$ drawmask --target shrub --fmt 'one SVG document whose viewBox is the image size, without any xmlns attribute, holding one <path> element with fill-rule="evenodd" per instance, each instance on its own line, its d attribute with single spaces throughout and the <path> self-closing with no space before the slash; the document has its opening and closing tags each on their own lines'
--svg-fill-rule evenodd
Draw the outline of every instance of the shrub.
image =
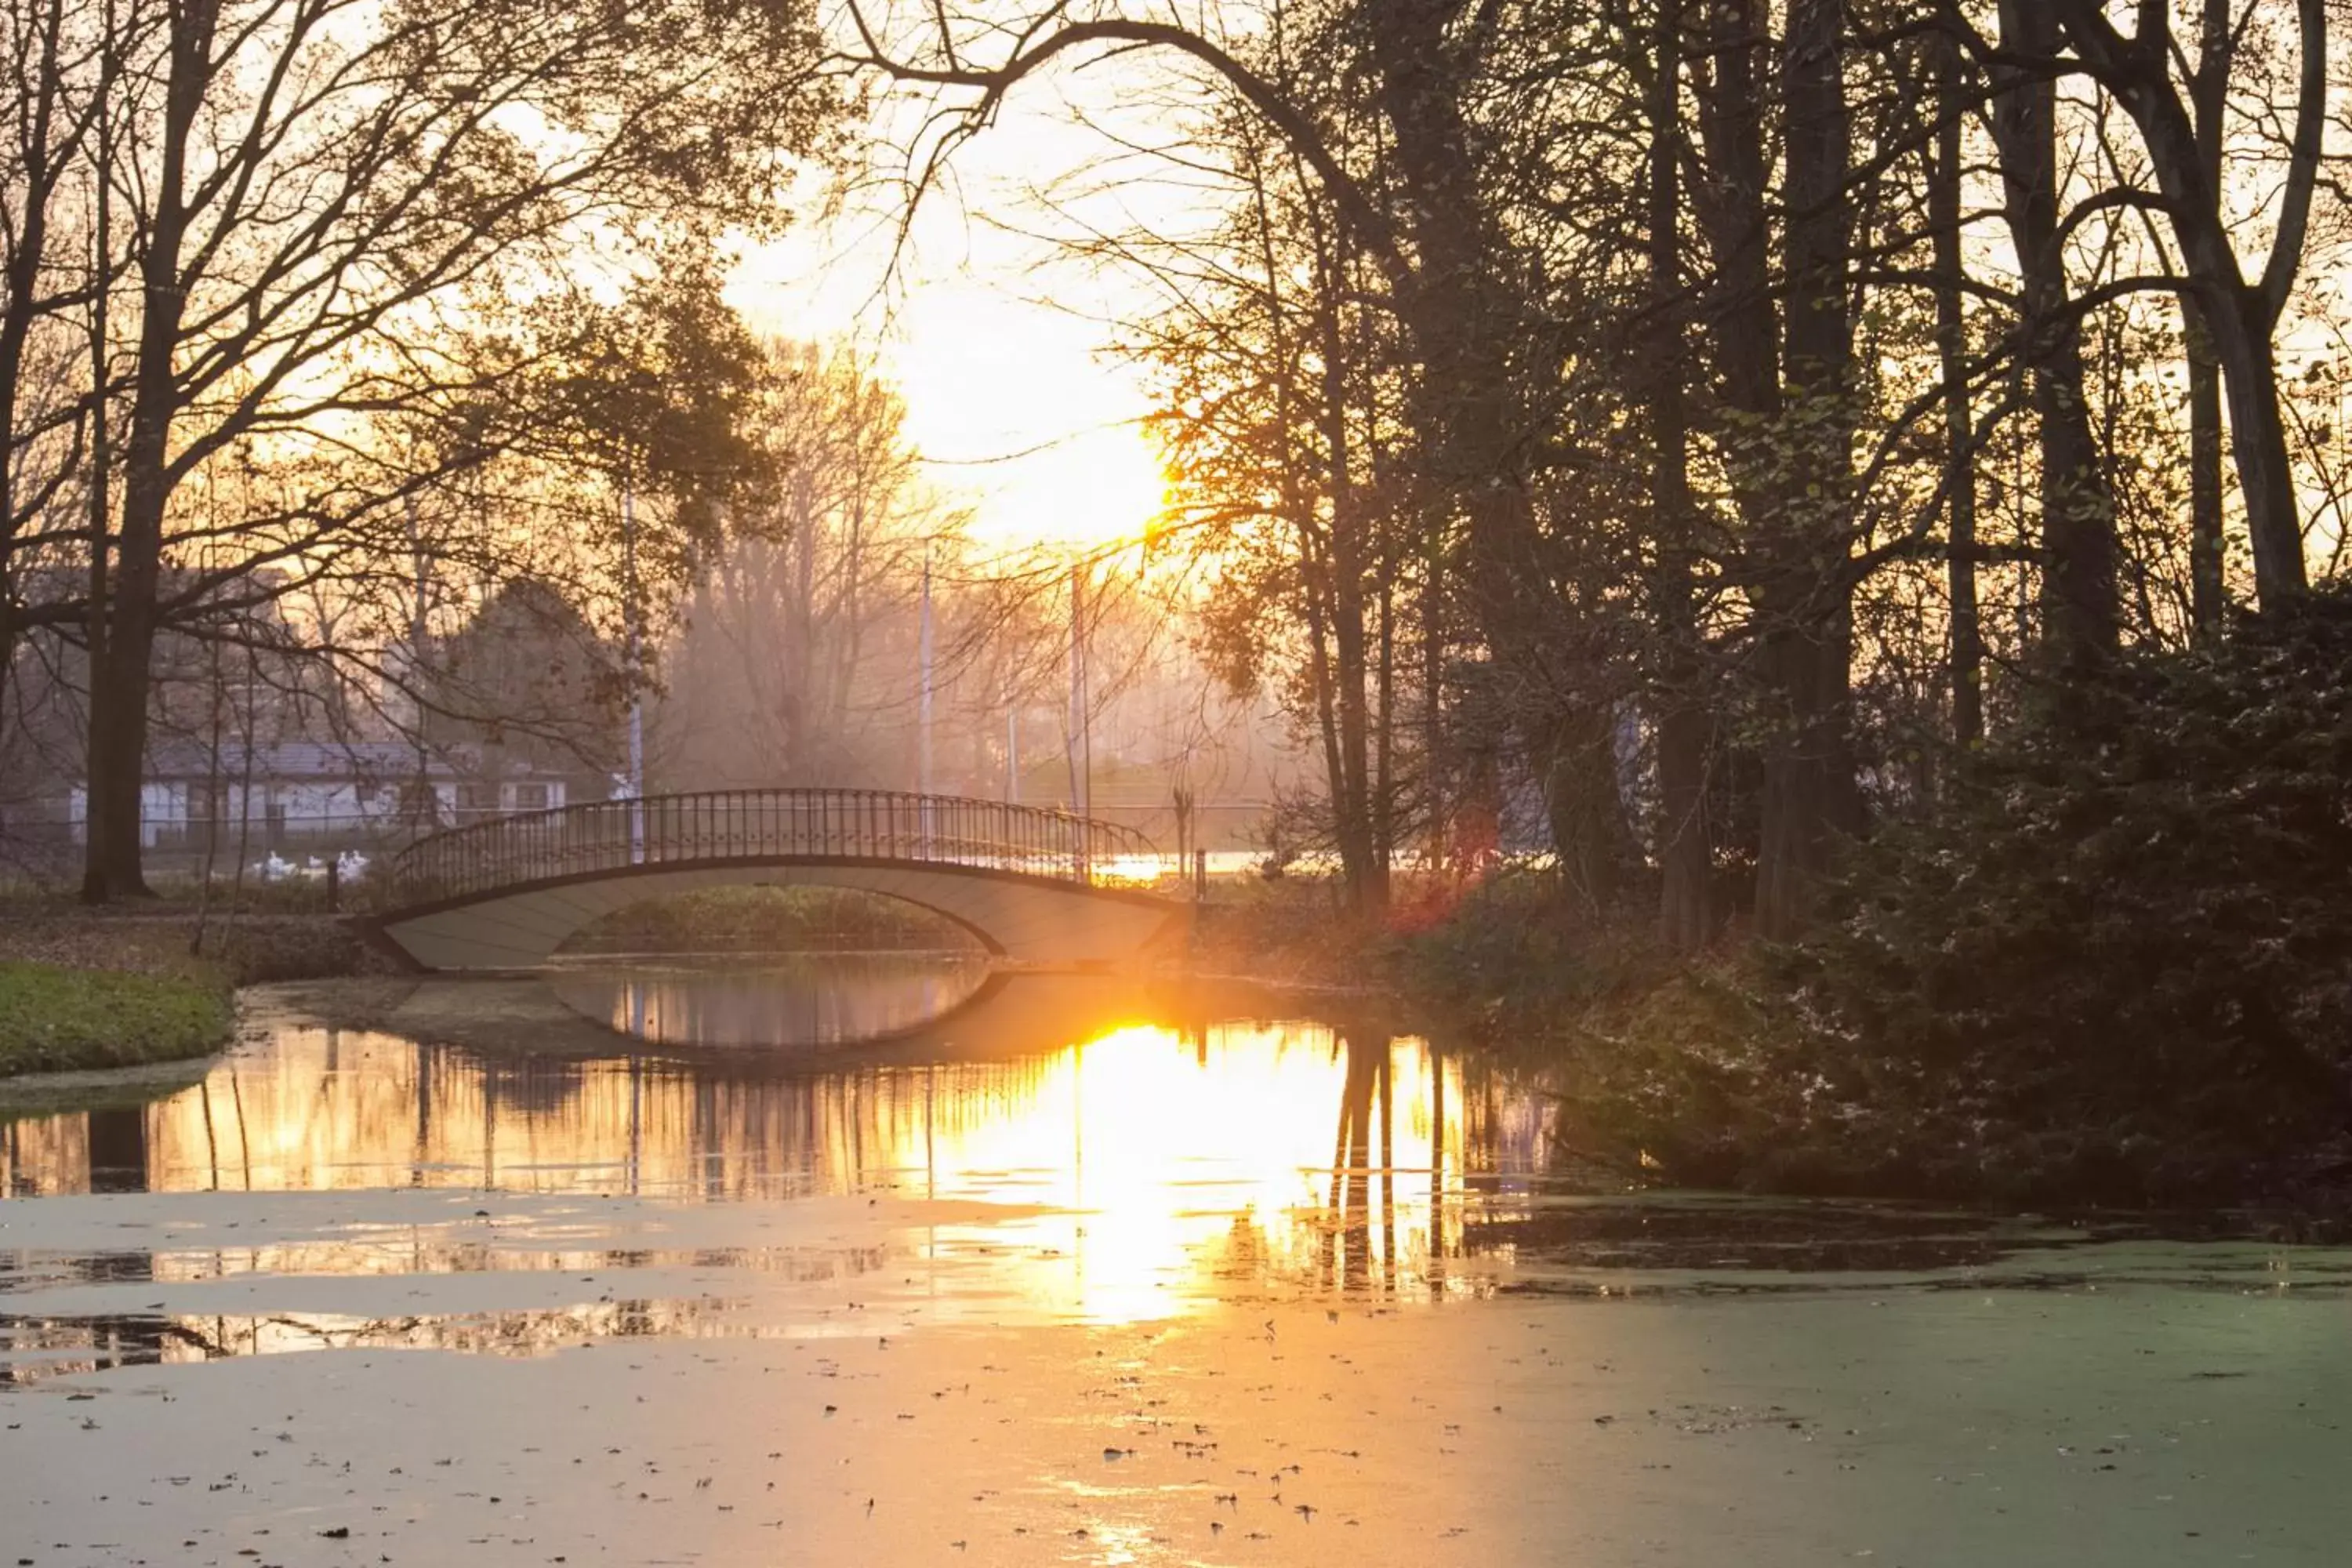
<svg viewBox="0 0 2352 1568">
<path fill-rule="evenodd" d="M 1767 962 L 1801 1009 L 1783 1070 L 1818 1081 L 1821 1099 L 1889 1143 L 1926 1186 L 2070 1190 L 2106 1198 L 2239 1195 L 2294 1182 L 2343 1157 L 2352 1121 L 2352 596 L 2337 591 L 2242 624 L 2230 637 L 2188 653 L 2130 656 L 2063 716 L 2030 721 L 1969 769 L 1936 822 L 1888 830 L 1853 860 L 1819 934 Z"/>
</svg>

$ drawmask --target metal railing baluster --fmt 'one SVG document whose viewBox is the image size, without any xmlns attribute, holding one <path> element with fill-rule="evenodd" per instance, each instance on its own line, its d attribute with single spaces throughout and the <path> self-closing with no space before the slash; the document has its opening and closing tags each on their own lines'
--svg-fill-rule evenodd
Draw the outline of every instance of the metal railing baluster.
<svg viewBox="0 0 2352 1568">
<path fill-rule="evenodd" d="M 1058 808 L 920 795 L 894 790 L 790 789 L 716 791 L 647 797 L 643 804 L 648 863 L 818 856 L 967 866 L 1087 884 L 1110 876 L 1145 875 L 1163 859 L 1141 834 L 1121 824 L 1080 818 Z M 541 812 L 468 824 L 419 838 L 394 856 L 383 883 L 387 900 L 394 906 L 482 894 L 536 881 L 619 869 L 630 864 L 627 802 L 586 802 Z"/>
</svg>

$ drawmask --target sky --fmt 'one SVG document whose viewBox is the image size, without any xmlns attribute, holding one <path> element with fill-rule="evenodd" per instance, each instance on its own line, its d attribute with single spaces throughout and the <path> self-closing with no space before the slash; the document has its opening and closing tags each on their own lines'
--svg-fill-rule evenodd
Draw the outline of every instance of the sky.
<svg viewBox="0 0 2352 1568">
<path fill-rule="evenodd" d="M 1116 198 L 1079 194 L 1111 143 L 1072 120 L 1078 104 L 1098 117 L 1124 118 L 1121 129 L 1167 123 L 1163 109 L 1139 109 L 1135 87 L 1149 63 L 1126 62 L 1034 84 L 1015 95 L 998 121 L 956 153 L 950 185 L 926 197 L 894 275 L 896 198 L 877 197 L 832 224 L 809 223 L 746 256 L 730 294 L 755 327 L 804 339 L 851 339 L 877 354 L 908 402 L 908 436 L 940 490 L 973 508 L 971 532 L 983 548 L 1012 549 L 1037 542 L 1087 546 L 1139 535 L 1162 507 L 1164 480 L 1153 447 L 1138 424 L 1150 406 L 1142 374 L 1105 353 L 1115 319 L 1148 307 L 1150 295 L 1137 279 L 1081 265 L 1035 232 L 1055 222 L 1032 198 L 1042 188 L 1078 203 L 1093 222 L 1118 223 L 1122 213 L 1165 221 L 1184 212 L 1175 191 L 1128 184 Z"/>
</svg>

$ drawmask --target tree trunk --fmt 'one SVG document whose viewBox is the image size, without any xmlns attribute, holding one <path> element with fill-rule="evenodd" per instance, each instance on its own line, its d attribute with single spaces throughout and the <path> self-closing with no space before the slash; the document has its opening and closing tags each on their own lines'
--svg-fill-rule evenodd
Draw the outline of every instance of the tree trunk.
<svg viewBox="0 0 2352 1568">
<path fill-rule="evenodd" d="M 1968 380 L 1967 323 L 1962 289 L 1966 266 L 1962 241 L 1964 131 L 1969 96 L 1958 42 L 1944 38 L 1937 44 L 1936 73 L 1938 130 L 1929 192 L 1930 223 L 1935 235 L 1938 352 L 1945 389 L 1946 448 L 1952 740 L 1963 752 L 1980 745 L 1984 732 L 1982 679 L 1984 650 L 1974 554 L 1978 521 L 1973 410 Z"/>
<path fill-rule="evenodd" d="M 24 121 L 19 169 L 12 171 L 12 205 L 18 205 L 5 272 L 5 302 L 0 310 L 0 617 L 5 617 L 13 602 L 15 541 L 19 525 L 15 466 L 16 403 L 27 339 L 43 305 L 41 280 L 45 267 L 49 200 L 57 180 L 50 142 L 58 94 L 58 40 L 60 20 L 53 5 L 44 29 L 34 81 L 19 85 L 20 95 L 29 91 L 30 105 L 19 101 L 18 111 Z M 7 643 L 0 639 L 0 652 L 6 652 Z"/>
<path fill-rule="evenodd" d="M 2258 594 L 2265 610 L 2305 595 L 2309 585 L 2297 498 L 2280 392 L 2273 333 L 2274 325 L 2258 289 L 2249 286 L 2231 290 L 2218 311 L 2208 305 L 2209 318 L 2220 325 L 2216 345 L 2224 374 L 2231 443 L 2246 503 Z"/>
<path fill-rule="evenodd" d="M 1293 523 L 1300 542 L 1303 590 L 1301 597 L 1307 640 L 1308 672 L 1326 781 L 1326 797 L 1332 814 L 1335 845 L 1340 855 L 1343 882 L 1351 906 L 1359 905 L 1362 896 L 1363 847 L 1353 831 L 1346 797 L 1348 774 L 1331 647 L 1328 554 L 1316 542 L 1313 521 L 1302 507 L 1294 511 Z"/>
<path fill-rule="evenodd" d="M 1394 757 L 1396 732 L 1396 658 L 1393 563 L 1384 548 L 1377 603 L 1377 641 L 1371 813 L 1378 906 L 1385 910 L 1391 901 L 1396 847 Z"/>
<path fill-rule="evenodd" d="M 1617 899 L 1629 850 L 1622 792 L 1617 774 L 1612 716 L 1605 707 L 1587 704 L 1556 715 L 1531 740 L 1549 829 L 1563 883 L 1578 908 L 1590 918 L 1605 915 Z"/>
<path fill-rule="evenodd" d="M 0 679 L 14 668 L 19 630 L 14 611 L 19 600 L 16 566 L 17 534 L 38 503 L 19 499 L 16 466 L 16 405 L 26 347 L 37 318 L 47 311 L 40 285 L 47 259 L 48 206 L 62 170 L 65 153 L 50 145 L 62 84 L 58 59 L 63 19 L 58 0 L 53 0 L 37 23 L 40 54 L 32 68 L 33 81 L 19 84 L 20 150 L 9 195 L 16 210 L 5 274 L 5 305 L 0 311 Z M 5 734 L 5 715 L 0 715 L 0 737 Z"/>
<path fill-rule="evenodd" d="M 2190 412 L 2190 562 L 2192 621 L 2200 636 L 2211 636 L 2221 628 L 2227 609 L 2221 369 L 2202 310 L 2192 303 L 2188 308 L 2187 353 Z"/>
<path fill-rule="evenodd" d="M 2058 669 L 2076 672 L 2106 660 L 2118 647 L 2116 507 L 2088 416 L 2079 329 L 2070 299 L 2061 240 L 2056 163 L 2056 96 L 2054 81 L 2043 71 L 1997 64 L 1991 124 L 2000 153 L 2007 217 L 2022 273 L 2024 359 L 2032 368 L 2042 457 L 2041 484 L 2045 571 L 2042 587 L 2044 634 Z M 2001 39 L 2005 51 L 2033 59 L 2055 56 L 2056 23 L 2038 0 L 2001 0 Z"/>
<path fill-rule="evenodd" d="M 2190 560 L 2192 622 L 2200 635 L 2210 636 L 2219 631 L 2227 608 L 2221 373 L 2207 310 L 2194 293 L 2183 297 L 2190 411 Z M 2203 0 L 2200 18 L 2199 67 L 2190 85 L 2199 156 L 2206 180 L 2218 191 L 2223 179 L 2224 126 L 2232 48 L 2230 0 Z"/>
<path fill-rule="evenodd" d="M 147 893 L 142 867 L 141 811 L 165 517 L 175 479 L 168 445 L 178 402 L 176 353 L 184 303 L 179 265 L 189 220 L 184 194 L 190 134 L 213 70 L 212 44 L 218 0 L 189 0 L 172 15 L 164 120 L 152 210 L 140 258 L 143 306 L 130 427 L 122 456 L 122 517 L 111 587 L 111 611 L 104 658 L 92 660 L 88 754 L 88 832 L 83 897 L 93 903 Z"/>
<path fill-rule="evenodd" d="M 1709 178 L 1694 184 L 1693 196 L 1714 257 L 1716 285 L 1706 311 L 1722 399 L 1733 416 L 1725 436 L 1729 482 L 1746 527 L 1748 544 L 1738 565 L 1752 575 L 1768 558 L 1780 521 L 1779 470 L 1769 433 L 1779 428 L 1784 411 L 1780 363 L 1780 321 L 1770 288 L 1765 131 L 1759 70 L 1761 45 L 1768 36 L 1766 0 L 1723 0 L 1708 9 L 1707 75 L 1698 119 Z M 1759 910 L 1790 863 L 1783 837 L 1785 809 L 1759 790 L 1754 836 L 1759 847 Z M 1788 705 L 1772 676 L 1769 647 L 1759 649 L 1750 672 L 1775 729 Z M 1765 584 L 1758 583 L 1753 620 L 1760 629 L 1778 606 L 1763 604 Z M 1768 754 L 1781 746 L 1776 733 L 1752 742 Z"/>
<path fill-rule="evenodd" d="M 1341 319 L 1343 267 L 1334 264 L 1318 236 L 1316 315 L 1322 368 L 1318 414 L 1329 475 L 1330 533 L 1327 558 L 1337 687 L 1337 752 L 1339 771 L 1328 781 L 1343 868 L 1357 911 L 1370 914 L 1386 907 L 1387 888 L 1377 848 L 1371 784 L 1363 505 L 1351 476 L 1354 465 L 1348 425 L 1347 349 Z"/>
<path fill-rule="evenodd" d="M 1683 16 L 1681 0 L 1658 0 L 1649 118 L 1649 271 L 1657 351 L 1651 393 L 1654 458 L 1652 504 L 1658 562 L 1655 612 L 1662 651 L 1652 700 L 1657 715 L 1658 820 L 1653 837 L 1660 868 L 1659 922 L 1660 939 L 1674 951 L 1692 952 L 1705 945 L 1713 934 L 1712 883 L 1713 845 L 1706 812 L 1706 767 L 1711 722 L 1702 689 L 1703 662 L 1696 605 L 1696 545 L 1689 477 L 1689 431 L 1680 296 L 1680 87 Z"/>
<path fill-rule="evenodd" d="M 1843 80 L 1843 0 L 1790 0 L 1782 66 L 1786 109 L 1787 290 L 1784 377 L 1790 421 L 1782 426 L 1778 506 L 1759 540 L 1757 600 L 1762 678 L 1769 707 L 1756 910 L 1758 934 L 1778 941 L 1801 929 L 1837 836 L 1859 831 L 1859 800 L 1850 750 L 1851 666 L 1850 558 L 1853 497 L 1853 329 L 1848 287 L 1853 218 L 1846 185 L 1851 132 Z"/>
<path fill-rule="evenodd" d="M 112 226 L 113 121 L 102 107 L 98 121 L 92 236 L 94 284 L 90 308 L 89 348 L 92 396 L 89 480 L 89 553 L 85 630 L 88 678 L 93 692 L 109 651 L 108 622 L 111 607 L 112 494 L 113 461 L 110 397 L 110 291 L 112 286 Z M 89 761 L 89 739 L 86 733 L 84 761 L 86 784 L 84 804 L 85 897 L 91 892 L 89 872 L 104 859 L 100 822 L 86 782 L 95 776 Z M 114 84 L 115 51 L 110 48 L 100 68 L 100 86 L 103 104 Z"/>
<path fill-rule="evenodd" d="M 1371 495 L 1380 499 L 1371 543 L 1377 563 L 1374 584 L 1375 611 L 1370 815 L 1380 907 L 1385 910 L 1391 901 L 1397 842 L 1396 804 L 1397 687 L 1397 616 L 1399 521 L 1393 482 L 1376 415 L 1366 419 L 1363 441 Z M 1351 277 L 1351 286 L 1360 287 L 1360 280 Z"/>
<path fill-rule="evenodd" d="M 1709 177 L 1695 190 L 1715 261 L 1716 287 L 1706 311 L 1724 400 L 1749 426 L 1777 419 L 1781 408 L 1779 375 L 1778 322 L 1770 287 L 1765 132 L 1758 67 L 1759 45 L 1766 35 L 1765 0 L 1719 0 L 1708 8 L 1714 19 L 1707 52 L 1713 78 L 1701 103 L 1699 121 Z M 1769 506 L 1753 477 L 1753 464 L 1742 464 L 1732 479 L 1751 524 Z"/>
<path fill-rule="evenodd" d="M 2198 128 L 2172 83 L 2170 58 L 2162 37 L 2127 39 L 2117 32 L 2102 0 L 2044 0 L 2060 17 L 2069 38 L 2138 126 L 2223 374 L 2231 441 L 2247 514 L 2259 596 L 2267 609 L 2308 592 L 2300 514 L 2280 396 L 2273 337 L 2299 266 L 2322 155 L 2329 86 L 2326 72 L 2327 24 L 2324 0 L 2296 0 L 2304 49 L 2294 145 L 2278 201 L 2278 237 L 2261 281 L 2248 283 L 2228 227 L 2221 188 L 2210 178 Z M 2160 22 L 2162 6 L 2143 11 Z"/>
<path fill-rule="evenodd" d="M 1563 709 L 1583 698 L 1562 691 L 1551 654 L 1567 645 L 1566 608 L 1547 580 L 1526 467 L 1519 389 L 1512 380 L 1518 318 L 1510 284 L 1497 274 L 1510 242 L 1486 206 L 1460 99 L 1459 56 L 1446 32 L 1455 8 L 1445 0 L 1371 0 L 1365 16 L 1380 103 L 1394 136 L 1392 167 L 1404 189 L 1419 261 L 1398 307 L 1420 365 L 1408 381 L 1408 413 L 1442 510 L 1460 515 L 1469 547 L 1463 583 L 1515 710 L 1511 718 L 1540 776 L 1551 772 L 1548 751 Z"/>
</svg>

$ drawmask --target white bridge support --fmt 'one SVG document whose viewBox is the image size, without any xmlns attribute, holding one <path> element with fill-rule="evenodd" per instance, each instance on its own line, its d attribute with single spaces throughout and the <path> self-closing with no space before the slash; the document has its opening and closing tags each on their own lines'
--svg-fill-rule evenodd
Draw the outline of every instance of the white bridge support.
<svg viewBox="0 0 2352 1568">
<path fill-rule="evenodd" d="M 952 920 L 974 934 L 992 952 L 1023 963 L 1097 966 L 1130 961 L 1181 928 L 1189 910 L 1159 899 L 943 868 L 827 866 L 779 867 L 663 870 L 519 891 L 378 924 L 382 932 L 421 967 L 432 971 L 512 970 L 537 967 L 570 935 L 602 916 L 635 902 L 713 887 L 737 885 L 803 886 L 851 889 L 904 900 Z"/>
<path fill-rule="evenodd" d="M 1024 964 L 1101 967 L 1133 960 L 1187 928 L 1191 906 L 1125 883 L 1157 868 L 1157 858 L 1130 831 L 1036 808 L 871 792 L 771 790 L 646 798 L 641 841 L 633 811 L 601 803 L 478 825 L 421 840 L 393 865 L 387 906 L 370 921 L 373 931 L 420 968 L 434 971 L 511 971 L 541 965 L 573 931 L 631 903 L 719 886 L 827 887 L 898 898 L 957 922 L 992 953 Z"/>
</svg>

